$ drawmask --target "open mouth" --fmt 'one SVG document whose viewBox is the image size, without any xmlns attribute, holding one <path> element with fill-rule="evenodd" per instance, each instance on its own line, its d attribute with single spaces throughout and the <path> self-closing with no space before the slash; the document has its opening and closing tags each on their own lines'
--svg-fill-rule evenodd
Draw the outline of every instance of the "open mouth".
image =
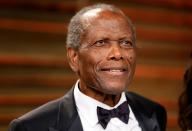
<svg viewBox="0 0 192 131">
<path fill-rule="evenodd" d="M 101 71 L 108 74 L 113 75 L 122 75 L 129 70 L 127 68 L 123 68 L 115 67 L 116 68 L 112 67 L 108 67 L 110 68 L 103 68 L 99 71 Z"/>
<path fill-rule="evenodd" d="M 101 71 L 105 71 L 114 72 L 123 72 L 128 70 L 123 68 L 122 70 L 121 68 L 119 69 L 107 68 L 103 68 L 105 69 L 101 69 Z"/>
</svg>

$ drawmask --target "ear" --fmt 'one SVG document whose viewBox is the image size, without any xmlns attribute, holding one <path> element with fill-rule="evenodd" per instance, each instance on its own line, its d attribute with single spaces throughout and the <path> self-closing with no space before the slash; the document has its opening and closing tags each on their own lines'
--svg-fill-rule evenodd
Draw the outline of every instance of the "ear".
<svg viewBox="0 0 192 131">
<path fill-rule="evenodd" d="M 67 56 L 69 63 L 69 64 L 71 68 L 74 72 L 78 72 L 79 68 L 79 64 L 78 63 L 79 59 L 78 58 L 78 52 L 74 49 L 70 47 L 68 48 L 67 49 Z"/>
</svg>

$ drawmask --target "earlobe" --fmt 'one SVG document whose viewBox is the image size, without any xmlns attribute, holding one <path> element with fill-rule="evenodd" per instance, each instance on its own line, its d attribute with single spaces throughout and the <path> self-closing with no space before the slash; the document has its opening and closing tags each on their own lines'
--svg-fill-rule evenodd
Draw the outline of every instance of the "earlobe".
<svg viewBox="0 0 192 131">
<path fill-rule="evenodd" d="M 67 56 L 69 63 L 69 64 L 71 68 L 74 72 L 78 72 L 79 68 L 78 70 L 78 54 L 76 50 L 70 47 L 68 48 L 67 49 Z"/>
</svg>

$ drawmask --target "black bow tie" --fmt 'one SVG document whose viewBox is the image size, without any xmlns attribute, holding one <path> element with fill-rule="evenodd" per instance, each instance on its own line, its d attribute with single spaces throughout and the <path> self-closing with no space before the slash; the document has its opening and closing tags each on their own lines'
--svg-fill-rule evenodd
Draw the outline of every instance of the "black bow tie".
<svg viewBox="0 0 192 131">
<path fill-rule="evenodd" d="M 97 107 L 97 110 L 98 120 L 101 125 L 104 129 L 108 126 L 107 125 L 111 118 L 117 117 L 122 121 L 127 124 L 128 123 L 129 113 L 130 111 L 129 110 L 127 101 L 126 101 L 120 105 L 116 108 L 111 110 L 107 110 L 100 107 Z"/>
</svg>

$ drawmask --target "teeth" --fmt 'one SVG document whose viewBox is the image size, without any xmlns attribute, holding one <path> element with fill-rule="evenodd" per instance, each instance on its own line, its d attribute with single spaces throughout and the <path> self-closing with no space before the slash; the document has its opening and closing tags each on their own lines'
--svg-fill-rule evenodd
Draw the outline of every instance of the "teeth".
<svg viewBox="0 0 192 131">
<path fill-rule="evenodd" d="M 124 70 L 116 69 L 111 69 L 110 72 L 122 72 Z"/>
<path fill-rule="evenodd" d="M 122 72 L 127 70 L 125 69 L 100 69 L 103 71 L 116 72 Z"/>
</svg>

